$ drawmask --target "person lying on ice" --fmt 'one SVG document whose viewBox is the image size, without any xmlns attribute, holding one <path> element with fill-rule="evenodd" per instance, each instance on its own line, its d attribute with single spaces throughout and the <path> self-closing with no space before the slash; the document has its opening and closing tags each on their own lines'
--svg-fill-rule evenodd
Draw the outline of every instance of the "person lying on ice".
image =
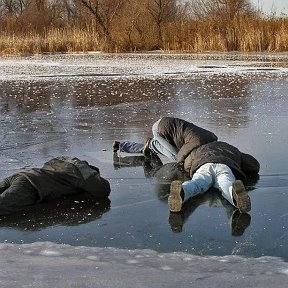
<svg viewBox="0 0 288 288">
<path fill-rule="evenodd" d="M 178 181 L 172 181 L 170 189 L 170 196 L 168 199 L 169 208 L 171 212 L 180 212 L 183 202 L 196 195 L 207 191 L 210 187 L 214 187 L 220 190 L 223 197 L 229 201 L 234 206 L 238 208 L 241 213 L 245 213 L 251 210 L 251 202 L 249 197 L 241 180 L 250 174 L 258 174 L 260 167 L 259 162 L 251 155 L 240 152 L 236 147 L 224 142 L 220 142 L 215 134 L 186 121 L 181 119 L 169 117 L 162 117 L 152 126 L 153 138 L 147 140 L 146 144 L 128 141 L 114 141 L 113 146 L 114 153 L 119 151 L 129 153 L 143 153 L 147 158 L 159 153 L 178 162 L 179 166 L 184 168 L 187 173 L 189 173 L 192 179 L 184 182 Z"/>
<path fill-rule="evenodd" d="M 88 162 L 75 158 L 60 156 L 52 159 L 44 164 L 42 168 L 34 168 L 16 173 L 0 182 L 0 215 L 9 214 L 20 211 L 29 206 L 45 201 L 47 201 L 58 198 L 65 195 L 86 192 L 97 198 L 105 198 L 109 196 L 110 192 L 110 185 L 108 181 L 100 176 L 100 172 L 98 168 L 88 164 Z"/>
<path fill-rule="evenodd" d="M 152 129 L 153 138 L 149 138 L 145 143 L 140 143 L 128 141 L 114 141 L 113 146 L 113 151 L 115 152 L 119 151 L 129 153 L 142 153 L 148 157 L 153 153 L 160 154 L 165 156 L 172 160 L 182 163 L 192 150 L 202 145 L 210 142 L 217 141 L 217 136 L 213 133 L 192 123 L 186 121 L 182 119 L 171 117 L 163 117 L 153 124 Z"/>
<path fill-rule="evenodd" d="M 234 206 L 242 213 L 248 213 L 251 209 L 251 201 L 249 196 L 245 189 L 242 180 L 248 177 L 259 174 L 260 165 L 258 161 L 251 155 L 243 153 L 235 147 L 225 142 L 215 141 L 201 146 L 191 151 L 184 162 L 184 170 L 190 173 L 191 180 L 184 181 L 184 182 L 176 180 L 171 182 L 168 203 L 170 212 L 181 212 L 182 204 L 192 197 L 205 192 L 210 188 L 213 187 L 219 190 L 224 198 Z"/>
</svg>

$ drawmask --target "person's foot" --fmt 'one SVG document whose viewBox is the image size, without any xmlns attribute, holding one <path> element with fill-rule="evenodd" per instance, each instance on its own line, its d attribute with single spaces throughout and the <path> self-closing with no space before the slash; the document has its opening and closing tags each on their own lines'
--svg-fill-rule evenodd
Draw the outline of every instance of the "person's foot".
<svg viewBox="0 0 288 288">
<path fill-rule="evenodd" d="M 245 230 L 250 224 L 251 220 L 251 216 L 247 213 L 241 213 L 237 208 L 232 215 L 231 228 L 231 232 L 232 236 L 242 236 Z"/>
<path fill-rule="evenodd" d="M 251 209 L 251 201 L 249 196 L 245 189 L 243 182 L 241 180 L 237 180 L 233 183 L 232 188 L 232 194 L 233 198 L 236 203 L 236 207 L 238 208 L 241 213 L 246 213 L 250 211 Z"/>
<path fill-rule="evenodd" d="M 183 201 L 184 197 L 184 192 L 182 186 L 182 182 L 178 180 L 174 180 L 176 181 L 172 181 L 170 187 L 170 193 L 168 199 L 168 203 L 170 212 L 177 212 L 181 211 Z"/>
<path fill-rule="evenodd" d="M 120 148 L 120 142 L 118 141 L 114 141 L 112 146 L 113 150 L 114 153 L 118 151 Z"/>
<path fill-rule="evenodd" d="M 169 223 L 173 232 L 178 233 L 182 232 L 183 225 L 184 221 L 184 218 L 183 213 L 175 213 L 171 212 L 169 216 Z"/>
<path fill-rule="evenodd" d="M 151 143 L 152 138 L 148 138 L 145 143 L 143 148 L 142 152 L 145 157 L 151 157 L 152 155 L 152 151 L 149 146 L 150 146 L 150 141 Z"/>
</svg>

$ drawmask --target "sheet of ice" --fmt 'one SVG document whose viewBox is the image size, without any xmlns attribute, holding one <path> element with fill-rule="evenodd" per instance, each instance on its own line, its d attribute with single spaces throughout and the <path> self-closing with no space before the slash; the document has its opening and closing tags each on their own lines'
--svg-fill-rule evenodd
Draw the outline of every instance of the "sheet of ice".
<svg viewBox="0 0 288 288">
<path fill-rule="evenodd" d="M 57 78 L 64 79 L 77 77 L 108 78 L 125 78 L 129 77 L 154 78 L 158 76 L 175 77 L 184 77 L 198 73 L 223 74 L 234 73 L 288 73 L 287 64 L 277 68 L 277 62 L 287 61 L 288 55 L 284 53 L 270 54 L 212 54 L 152 54 L 101 54 L 75 54 L 37 55 L 29 57 L 20 57 L 0 58 L 0 80 L 25 80 Z M 271 67 L 271 59 L 276 64 Z M 270 62 L 264 62 L 268 58 Z"/>
<path fill-rule="evenodd" d="M 252 61 L 241 61 L 237 57 L 228 61 L 223 58 L 202 60 L 180 55 L 111 55 L 55 55 L 0 59 L 0 142 L 1 179 L 22 168 L 38 167 L 53 156 L 70 155 L 85 159 L 101 168 L 102 175 L 109 178 L 112 188 L 110 208 L 97 211 L 90 203 L 47 209 L 37 214 L 33 208 L 32 213 L 1 220 L 0 242 L 22 243 L 26 245 L 2 245 L 0 252 L 0 287 L 127 287 L 173 287 L 177 286 L 190 287 L 286 287 L 287 277 L 287 258 L 287 197 L 288 175 L 286 146 L 282 144 L 287 142 L 287 98 L 288 80 L 284 60 L 288 59 L 287 54 L 282 54 L 282 62 L 277 64 L 276 56 L 259 55 Z M 261 161 L 261 175 L 256 187 L 251 193 L 252 202 L 251 221 L 246 225 L 242 235 L 233 236 L 226 207 L 205 207 L 205 196 L 186 210 L 181 233 L 173 233 L 166 201 L 167 191 L 158 180 L 149 178 L 144 166 L 124 167 L 122 162 L 112 157 L 111 144 L 114 139 L 144 140 L 151 132 L 151 126 L 160 115 L 176 115 L 215 132 L 221 138 L 252 154 Z M 34 243 L 39 241 L 47 241 L 73 245 L 65 246 L 48 243 Z M 223 257 L 199 257 L 190 255 L 223 255 Z M 75 245 L 103 247 L 108 246 L 113 248 L 74 247 Z M 258 258 L 263 255 L 278 256 L 283 258 Z M 207 199 L 211 204 L 215 197 L 206 194 Z M 236 255 L 255 257 L 250 259 L 237 257 Z M 274 62 L 264 62 L 269 56 Z M 124 249 L 152 249 L 148 250 L 117 250 Z"/>
<path fill-rule="evenodd" d="M 278 288 L 287 287 L 288 273 L 288 263 L 283 261 L 279 258 L 268 257 L 254 258 L 245 258 L 237 256 L 211 257 L 201 257 L 183 253 L 160 253 L 150 250 L 126 250 L 122 249 L 61 245 L 50 242 L 37 242 L 39 243 L 17 245 L 9 244 L 0 244 L 0 287 L 29 287 L 33 288 L 52 287 L 68 288 L 73 287 L 85 288 L 106 287 L 128 288 L 147 287 L 184 287 L 245 287 Z"/>
</svg>

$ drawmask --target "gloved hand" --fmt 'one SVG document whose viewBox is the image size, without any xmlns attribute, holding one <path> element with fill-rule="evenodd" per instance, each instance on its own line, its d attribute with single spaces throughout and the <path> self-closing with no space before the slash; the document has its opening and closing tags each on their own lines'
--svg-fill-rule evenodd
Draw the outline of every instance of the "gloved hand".
<svg viewBox="0 0 288 288">
<path fill-rule="evenodd" d="M 179 171 L 184 172 L 184 161 L 182 162 L 177 162 L 177 167 Z"/>
</svg>

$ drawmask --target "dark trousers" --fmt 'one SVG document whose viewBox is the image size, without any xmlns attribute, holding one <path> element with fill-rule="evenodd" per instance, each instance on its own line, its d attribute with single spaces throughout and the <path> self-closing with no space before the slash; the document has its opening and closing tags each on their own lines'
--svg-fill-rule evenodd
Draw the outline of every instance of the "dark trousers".
<svg viewBox="0 0 288 288">
<path fill-rule="evenodd" d="M 15 174 L 6 178 L 0 183 L 0 215 L 10 214 L 15 212 L 20 211 L 29 206 L 37 203 L 39 196 L 37 191 L 34 187 L 29 181 L 26 177 L 20 174 Z"/>
</svg>

